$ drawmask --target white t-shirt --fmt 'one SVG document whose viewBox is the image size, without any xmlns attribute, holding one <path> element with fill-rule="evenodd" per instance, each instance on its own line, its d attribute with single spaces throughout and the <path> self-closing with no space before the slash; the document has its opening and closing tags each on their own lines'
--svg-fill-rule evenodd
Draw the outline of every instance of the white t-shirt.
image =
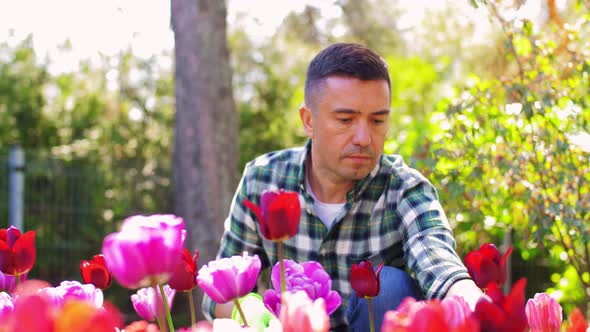
<svg viewBox="0 0 590 332">
<path fill-rule="evenodd" d="M 306 189 L 312 198 L 314 199 L 313 210 L 315 213 L 326 226 L 329 229 L 334 222 L 336 217 L 344 206 L 346 203 L 325 203 L 318 200 L 314 195 L 306 175 L 305 183 Z"/>
</svg>

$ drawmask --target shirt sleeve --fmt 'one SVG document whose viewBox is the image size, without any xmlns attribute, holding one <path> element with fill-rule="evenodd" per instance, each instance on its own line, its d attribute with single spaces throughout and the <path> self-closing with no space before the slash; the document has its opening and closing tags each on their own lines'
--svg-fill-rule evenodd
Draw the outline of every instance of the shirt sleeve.
<svg viewBox="0 0 590 332">
<path fill-rule="evenodd" d="M 249 183 L 249 179 L 256 179 L 249 173 L 253 170 L 247 166 L 237 188 L 230 207 L 230 212 L 224 223 L 224 232 L 222 236 L 219 250 L 217 254 L 217 259 L 236 255 L 240 255 L 245 251 L 259 256 L 262 263 L 261 270 L 268 266 L 269 262 L 262 245 L 262 240 L 258 232 L 256 224 L 253 218 L 253 215 L 243 203 L 248 196 L 247 187 Z M 211 320 L 215 318 L 214 313 L 215 303 L 205 293 L 203 297 L 202 308 L 203 313 L 207 319 Z M 250 197 L 248 198 L 252 201 L 257 203 L 258 199 L 255 200 Z"/>
<path fill-rule="evenodd" d="M 443 298 L 454 283 L 460 280 L 470 278 L 467 270 L 455 251 L 455 243 L 449 223 L 434 188 L 426 179 L 408 189 L 402 194 L 398 207 L 403 225 L 402 230 L 404 254 L 404 258 L 407 265 L 414 274 L 427 299 L 438 298 Z"/>
</svg>

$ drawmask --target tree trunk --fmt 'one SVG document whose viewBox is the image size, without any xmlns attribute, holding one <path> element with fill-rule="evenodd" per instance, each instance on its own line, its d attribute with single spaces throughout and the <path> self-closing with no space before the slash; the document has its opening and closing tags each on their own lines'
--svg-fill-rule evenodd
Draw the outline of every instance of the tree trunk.
<svg viewBox="0 0 590 332">
<path fill-rule="evenodd" d="M 188 233 L 186 246 L 190 249 L 198 249 L 200 253 L 199 265 L 203 265 L 213 259 L 218 249 L 224 221 L 238 180 L 238 172 L 237 167 L 239 158 L 238 137 L 238 118 L 233 99 L 231 84 L 231 72 L 226 35 L 226 2 L 217 0 L 171 0 L 172 27 L 175 35 L 175 89 L 176 105 L 174 159 L 175 206 L 177 214 L 184 218 Z"/>
</svg>

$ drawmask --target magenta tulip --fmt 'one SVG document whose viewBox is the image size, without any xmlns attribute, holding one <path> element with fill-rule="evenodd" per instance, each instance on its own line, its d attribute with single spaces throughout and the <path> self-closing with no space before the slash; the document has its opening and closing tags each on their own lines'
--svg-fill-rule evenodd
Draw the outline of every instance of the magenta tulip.
<svg viewBox="0 0 590 332">
<path fill-rule="evenodd" d="M 315 261 L 304 262 L 299 264 L 292 260 L 285 260 L 285 276 L 286 290 L 292 292 L 302 290 L 306 292 L 311 300 L 314 301 L 320 298 L 324 300 L 328 314 L 332 314 L 341 304 L 341 295 L 336 291 L 332 290 L 332 281 L 329 275 L 324 269 L 321 264 Z M 273 268 L 271 274 L 271 279 L 274 289 L 267 290 L 264 295 L 264 302 L 267 308 L 277 316 L 279 315 L 281 305 L 280 276 L 279 262 Z"/>
<path fill-rule="evenodd" d="M 285 304 L 281 309 L 279 317 L 282 324 L 283 332 L 328 332 L 330 325 L 329 316 L 326 311 L 326 307 L 323 298 L 320 298 L 315 301 L 311 300 L 305 291 L 298 291 L 294 293 L 285 292 Z"/>
<path fill-rule="evenodd" d="M 112 233 L 105 238 L 102 250 L 107 267 L 118 282 L 125 287 L 132 288 L 146 287 L 166 283 L 174 272 L 183 248 L 186 235 L 183 219 L 172 215 L 160 215 L 142 216 L 138 215 L 128 218 L 124 221 L 120 232 Z"/>
<path fill-rule="evenodd" d="M 163 301 L 159 288 L 157 291 L 152 287 L 146 287 L 138 290 L 135 294 L 131 295 L 131 300 L 134 308 L 140 317 L 148 321 L 153 321 L 157 319 L 157 317 L 163 317 L 165 314 L 165 310 Z M 164 285 L 163 289 L 170 309 L 172 306 L 176 291 L 172 289 L 169 285 Z"/>
<path fill-rule="evenodd" d="M 234 256 L 227 258 L 223 258 L 210 262 L 206 265 L 202 266 L 198 273 L 197 280 L 199 286 L 215 303 L 226 303 L 246 295 L 255 287 L 261 267 L 261 261 L 257 255 L 250 256 L 245 251 L 242 256 Z"/>
<path fill-rule="evenodd" d="M 20 274 L 18 277 L 10 275 L 5 274 L 1 272 L 0 273 L 0 291 L 12 292 L 15 289 L 16 285 L 16 278 L 20 279 L 19 280 L 19 284 L 22 283 L 27 280 L 27 273 Z"/>
<path fill-rule="evenodd" d="M 297 232 L 300 220 L 301 211 L 299 197 L 298 193 L 294 192 L 289 192 L 281 190 L 276 190 L 272 191 L 264 191 L 261 197 L 261 202 L 259 207 L 247 199 L 243 203 L 253 212 L 254 212 L 258 219 L 262 236 L 266 239 L 274 241 L 281 241 L 293 237 Z"/>
<path fill-rule="evenodd" d="M 531 332 L 560 332 L 562 321 L 562 308 L 557 301 L 546 293 L 536 293 L 533 299 L 529 299 L 526 305 L 526 314 Z"/>
</svg>

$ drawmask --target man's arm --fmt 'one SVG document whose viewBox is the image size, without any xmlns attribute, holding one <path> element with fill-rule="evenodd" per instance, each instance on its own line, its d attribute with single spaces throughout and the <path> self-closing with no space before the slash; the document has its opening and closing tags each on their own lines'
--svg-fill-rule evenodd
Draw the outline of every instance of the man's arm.
<svg viewBox="0 0 590 332">
<path fill-rule="evenodd" d="M 403 193 L 398 202 L 397 210 L 403 223 L 401 228 L 404 250 L 404 258 L 408 267 L 412 270 L 427 299 L 445 297 L 454 284 L 470 279 L 467 270 L 455 251 L 455 243 L 451 229 L 434 188 L 426 179 L 412 183 Z"/>
</svg>

